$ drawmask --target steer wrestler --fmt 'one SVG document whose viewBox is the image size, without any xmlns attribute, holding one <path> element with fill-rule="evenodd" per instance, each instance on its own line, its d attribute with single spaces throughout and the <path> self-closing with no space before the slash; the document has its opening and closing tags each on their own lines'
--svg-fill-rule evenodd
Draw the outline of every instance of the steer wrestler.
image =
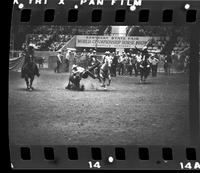
<svg viewBox="0 0 200 173">
<path fill-rule="evenodd" d="M 91 78 L 95 79 L 99 77 L 95 77 L 91 72 L 92 71 L 97 67 L 100 65 L 98 64 L 93 65 L 90 69 L 86 70 L 83 68 L 79 66 L 75 65 L 72 66 L 72 70 L 69 78 L 69 82 L 67 86 L 66 85 L 65 89 L 70 89 L 74 90 L 83 91 L 84 89 L 84 85 L 80 85 L 80 82 L 82 78 L 85 79 L 89 77 L 87 76 L 93 77 Z"/>
</svg>

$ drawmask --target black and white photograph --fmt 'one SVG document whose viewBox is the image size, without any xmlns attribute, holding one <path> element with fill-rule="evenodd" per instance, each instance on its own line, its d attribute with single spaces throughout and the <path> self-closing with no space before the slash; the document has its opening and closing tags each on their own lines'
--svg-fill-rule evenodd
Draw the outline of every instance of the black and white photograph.
<svg viewBox="0 0 200 173">
<path fill-rule="evenodd" d="M 176 26 L 67 26 L 43 25 L 39 26 L 23 25 L 18 25 L 11 29 L 9 64 L 9 142 L 13 145 L 186 145 L 190 143 L 189 113 L 189 82 L 190 46 L 189 28 Z"/>
</svg>

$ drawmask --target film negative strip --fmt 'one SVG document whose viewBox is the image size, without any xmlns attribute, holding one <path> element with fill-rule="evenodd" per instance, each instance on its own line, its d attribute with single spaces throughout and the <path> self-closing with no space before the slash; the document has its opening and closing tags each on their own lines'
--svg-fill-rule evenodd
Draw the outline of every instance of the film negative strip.
<svg viewBox="0 0 200 173">
<path fill-rule="evenodd" d="M 181 169 L 192 170 L 200 170 L 200 133 L 199 102 L 200 44 L 200 2 L 196 0 L 185 1 L 181 0 L 174 1 L 148 0 L 14 0 L 10 38 L 9 73 L 9 134 L 11 169 L 87 169 L 114 170 L 146 170 L 150 169 L 161 170 Z"/>
</svg>

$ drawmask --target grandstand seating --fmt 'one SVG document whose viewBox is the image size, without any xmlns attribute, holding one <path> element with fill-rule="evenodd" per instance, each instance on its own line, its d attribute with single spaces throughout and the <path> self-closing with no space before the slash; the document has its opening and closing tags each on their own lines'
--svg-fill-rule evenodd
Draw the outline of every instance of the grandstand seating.
<svg viewBox="0 0 200 173">
<path fill-rule="evenodd" d="M 29 42 L 33 43 L 37 48 L 39 50 L 47 51 L 48 50 L 54 51 L 59 49 L 68 41 L 74 36 L 72 35 L 83 35 L 81 34 L 88 35 L 101 35 L 105 34 L 106 28 L 108 31 L 108 27 L 104 26 L 85 26 L 84 28 L 81 26 L 67 26 L 63 27 L 59 26 L 38 26 L 40 27 L 36 27 L 33 31 L 33 33 L 28 35 Z M 70 36 L 69 34 L 70 32 Z"/>
<path fill-rule="evenodd" d="M 59 49 L 69 40 L 70 40 L 73 35 L 83 35 L 81 34 L 88 35 L 109 35 L 110 33 L 110 26 L 85 26 L 84 28 L 81 26 L 40 26 L 33 29 L 33 33 L 29 35 L 29 39 L 31 43 L 35 44 L 38 49 L 38 50 L 49 51 L 47 50 L 54 51 L 55 51 Z M 164 39 L 164 38 L 169 37 L 174 37 L 174 35 L 178 35 L 181 36 L 177 38 L 177 41 L 175 40 L 172 47 L 174 47 L 169 49 L 175 51 L 173 52 L 178 53 L 188 47 L 189 45 L 187 41 L 187 28 L 173 28 L 168 26 L 164 27 L 142 26 L 128 26 L 127 29 L 127 36 L 149 36 L 156 37 L 158 36 L 163 38 L 162 40 L 158 41 L 154 41 L 149 44 L 149 51 L 152 52 L 158 52 L 162 51 L 167 44 L 169 40 Z M 184 40 L 182 36 L 186 37 Z"/>
</svg>

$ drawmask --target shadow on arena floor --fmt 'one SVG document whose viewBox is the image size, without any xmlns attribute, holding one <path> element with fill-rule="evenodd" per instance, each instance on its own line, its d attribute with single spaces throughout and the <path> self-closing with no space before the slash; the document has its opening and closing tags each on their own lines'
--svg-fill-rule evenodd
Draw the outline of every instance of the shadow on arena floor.
<svg viewBox="0 0 200 173">
<path fill-rule="evenodd" d="M 17 88 L 14 90 L 19 91 L 26 92 L 24 91 L 29 92 L 45 92 L 45 90 L 39 89 L 34 88 L 33 90 L 29 90 L 26 88 Z"/>
</svg>

